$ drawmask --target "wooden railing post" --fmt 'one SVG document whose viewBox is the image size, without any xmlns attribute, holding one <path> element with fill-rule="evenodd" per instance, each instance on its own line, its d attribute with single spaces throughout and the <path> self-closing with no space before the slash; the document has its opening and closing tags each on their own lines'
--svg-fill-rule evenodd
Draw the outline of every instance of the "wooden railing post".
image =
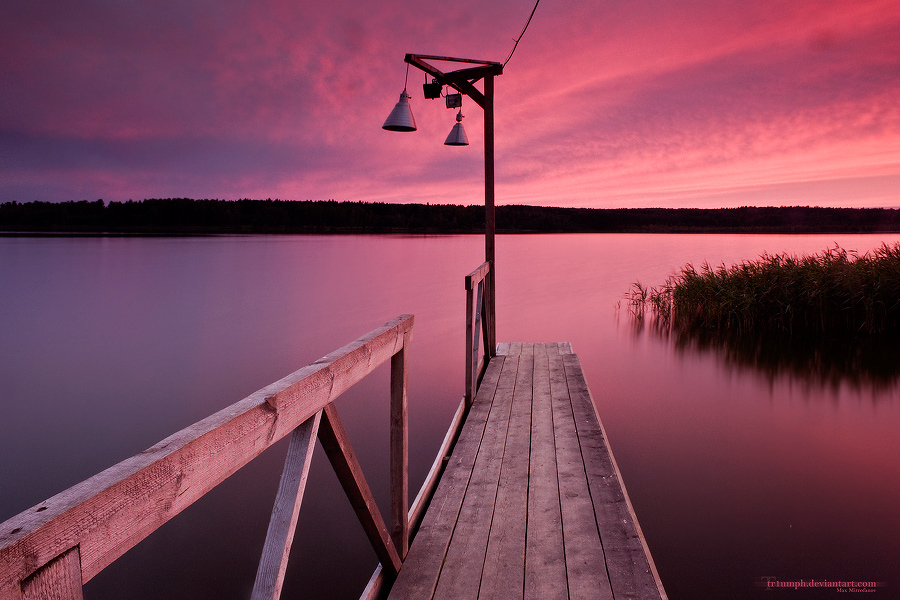
<svg viewBox="0 0 900 600">
<path fill-rule="evenodd" d="M 391 538 L 402 562 L 408 552 L 409 537 L 408 504 L 409 500 L 408 467 L 408 398 L 407 394 L 408 372 L 408 358 L 407 347 L 411 338 L 411 330 L 404 335 L 403 346 L 392 358 L 391 363 L 390 452 L 391 527 Z"/>
<path fill-rule="evenodd" d="M 492 337 L 491 334 L 491 304 L 485 301 L 481 301 L 478 307 L 481 325 L 482 338 L 484 341 L 483 361 L 486 363 L 491 358 L 496 355 L 496 344 L 491 342 Z M 479 294 L 484 296 L 483 290 L 487 287 L 488 279 L 492 277 L 492 273 L 488 272 L 484 281 L 480 282 L 479 287 Z M 477 322 L 476 325 L 476 331 L 474 332 L 477 338 Z"/>
<path fill-rule="evenodd" d="M 492 260 L 490 264 L 490 269 L 486 276 L 485 281 L 486 290 L 485 294 L 486 298 L 484 310 L 485 317 L 484 321 L 485 325 L 485 355 L 488 360 L 496 355 L 496 295 L 495 274 Z"/>
</svg>

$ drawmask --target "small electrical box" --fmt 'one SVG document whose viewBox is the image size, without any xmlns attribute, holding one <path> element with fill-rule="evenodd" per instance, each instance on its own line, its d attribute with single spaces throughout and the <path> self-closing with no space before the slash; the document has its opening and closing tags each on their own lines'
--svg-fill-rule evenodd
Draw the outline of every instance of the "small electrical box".
<svg viewBox="0 0 900 600">
<path fill-rule="evenodd" d="M 424 95 L 426 99 L 435 99 L 440 97 L 442 91 L 443 85 L 434 80 L 430 83 L 423 84 Z"/>
</svg>

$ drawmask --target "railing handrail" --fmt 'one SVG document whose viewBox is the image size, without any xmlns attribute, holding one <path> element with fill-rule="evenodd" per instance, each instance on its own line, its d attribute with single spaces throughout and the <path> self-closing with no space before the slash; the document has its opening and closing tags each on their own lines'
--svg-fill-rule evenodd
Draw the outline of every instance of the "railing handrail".
<svg viewBox="0 0 900 600">
<path fill-rule="evenodd" d="M 164 439 L 156 445 L 68 489 L 0 524 L 0 600 L 23 598 L 23 588 L 55 586 L 54 598 L 81 597 L 81 586 L 140 541 L 279 440 L 314 418 L 317 429 L 320 412 L 323 428 L 337 445 L 328 453 L 333 465 L 355 472 L 359 468 L 331 404 L 341 394 L 387 360 L 391 360 L 391 446 L 392 540 L 382 531 L 370 532 L 367 523 L 363 523 L 385 569 L 395 570 L 405 554 L 408 537 L 407 502 L 406 347 L 412 335 L 413 315 L 401 315 L 383 326 L 236 403 Z M 368 509 L 371 528 L 385 528 L 373 503 L 356 511 L 363 522 L 361 511 Z M 353 492 L 371 496 L 365 483 Z M 342 480 L 346 492 L 359 482 Z M 385 565 L 381 555 L 389 556 L 394 564 Z"/>
<path fill-rule="evenodd" d="M 484 262 L 476 269 L 465 277 L 466 287 L 467 290 L 472 290 L 475 286 L 489 275 L 490 271 L 490 262 Z"/>
</svg>

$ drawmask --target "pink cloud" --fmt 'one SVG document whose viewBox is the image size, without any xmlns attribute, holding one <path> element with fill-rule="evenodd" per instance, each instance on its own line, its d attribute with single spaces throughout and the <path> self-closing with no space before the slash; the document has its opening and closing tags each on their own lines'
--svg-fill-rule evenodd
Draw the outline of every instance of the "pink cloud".
<svg viewBox="0 0 900 600">
<path fill-rule="evenodd" d="M 528 13 L 519 2 L 385 2 L 363 4 L 342 0 L 319 4 L 264 0 L 252 4 L 187 1 L 162 8 L 141 3 L 9 2 L 0 9 L 0 51 L 11 59 L 0 66 L 5 105 L 0 120 L 0 200 L 96 198 L 123 199 L 163 195 L 479 203 L 482 195 L 482 111 L 468 101 L 463 108 L 471 146 L 451 149 L 441 145 L 455 114 L 419 93 L 425 75 L 411 68 L 408 81 L 419 132 L 393 135 L 379 128 L 404 84 L 406 51 L 504 60 Z M 900 115 L 895 105 L 900 79 L 900 5 L 893 1 L 716 2 L 693 0 L 686 2 L 541 3 L 527 33 L 497 85 L 497 201 L 571 205 L 729 205 L 750 199 L 757 204 L 839 202 L 895 205 L 885 183 L 900 180 Z"/>
</svg>

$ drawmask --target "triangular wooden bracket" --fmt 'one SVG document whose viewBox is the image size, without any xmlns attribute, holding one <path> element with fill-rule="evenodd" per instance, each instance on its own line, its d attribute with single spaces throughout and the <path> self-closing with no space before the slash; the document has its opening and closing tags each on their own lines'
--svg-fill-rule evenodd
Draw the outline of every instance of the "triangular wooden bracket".
<svg viewBox="0 0 900 600">
<path fill-rule="evenodd" d="M 498 62 L 429 55 L 406 54 L 405 58 L 406 62 L 428 73 L 437 81 L 443 85 L 447 85 L 468 96 L 483 109 L 485 108 L 485 99 L 483 93 L 474 87 L 474 83 L 483 78 L 502 74 L 503 64 Z M 427 61 L 457 62 L 478 65 L 445 73 Z"/>
</svg>

